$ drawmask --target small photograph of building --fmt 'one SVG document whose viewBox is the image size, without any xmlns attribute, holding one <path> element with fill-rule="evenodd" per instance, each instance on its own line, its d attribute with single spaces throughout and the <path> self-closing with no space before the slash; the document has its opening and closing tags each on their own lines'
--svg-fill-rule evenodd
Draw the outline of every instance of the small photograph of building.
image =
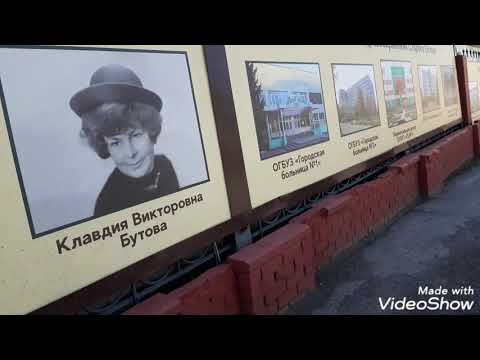
<svg viewBox="0 0 480 360">
<path fill-rule="evenodd" d="M 411 63 L 409 62 L 387 61 L 382 61 L 381 63 L 385 96 L 388 123 L 389 127 L 394 127 L 417 119 L 417 112 Z"/>
<path fill-rule="evenodd" d="M 457 83 L 456 72 L 454 66 L 441 66 L 442 81 L 443 85 L 444 101 L 446 107 L 454 105 L 459 103 L 458 85 Z"/>
<path fill-rule="evenodd" d="M 319 64 L 264 62 L 246 62 L 246 66 L 260 155 L 262 160 L 330 140 L 325 112 L 323 93 L 320 76 Z"/>
<path fill-rule="evenodd" d="M 478 83 L 476 82 L 469 82 L 469 93 L 471 108 L 471 112 L 474 113 L 480 111 L 480 96 L 479 92 Z"/>
<path fill-rule="evenodd" d="M 436 66 L 423 65 L 419 65 L 418 67 L 420 87 L 422 102 L 423 113 L 427 113 L 432 111 L 437 110 L 441 107 L 440 102 L 439 90 L 438 85 L 438 71 Z"/>
<path fill-rule="evenodd" d="M 373 65 L 341 64 L 332 64 L 339 121 L 341 133 L 344 136 L 378 126 L 380 125 L 380 118 L 378 110 L 378 104 L 376 92 Z"/>
</svg>

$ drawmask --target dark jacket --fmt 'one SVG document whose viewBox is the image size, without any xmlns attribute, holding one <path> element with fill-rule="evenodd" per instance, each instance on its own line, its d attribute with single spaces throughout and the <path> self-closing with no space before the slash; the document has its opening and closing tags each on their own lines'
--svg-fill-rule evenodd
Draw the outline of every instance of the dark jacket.
<svg viewBox="0 0 480 360">
<path fill-rule="evenodd" d="M 179 190 L 178 179 L 171 163 L 165 155 L 156 155 L 154 159 L 154 170 L 149 174 L 140 178 L 134 178 L 124 175 L 116 168 L 108 178 L 96 201 L 94 216 L 97 217 L 112 213 L 124 209 L 173 193 Z"/>
</svg>

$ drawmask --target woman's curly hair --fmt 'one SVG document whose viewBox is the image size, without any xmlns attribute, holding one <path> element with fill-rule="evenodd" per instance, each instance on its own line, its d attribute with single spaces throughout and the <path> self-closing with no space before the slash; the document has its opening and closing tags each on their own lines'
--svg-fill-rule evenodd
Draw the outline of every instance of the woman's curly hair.
<svg viewBox="0 0 480 360">
<path fill-rule="evenodd" d="M 107 159 L 110 155 L 105 141 L 105 137 L 110 137 L 124 133 L 129 129 L 140 128 L 146 131 L 149 135 L 151 141 L 155 144 L 162 128 L 162 118 L 159 112 L 152 106 L 138 102 L 134 102 L 125 104 L 123 103 L 112 102 L 110 103 L 105 103 L 89 111 L 82 116 L 82 129 L 80 134 L 82 138 L 86 139 L 91 148 L 95 151 L 100 158 Z"/>
</svg>

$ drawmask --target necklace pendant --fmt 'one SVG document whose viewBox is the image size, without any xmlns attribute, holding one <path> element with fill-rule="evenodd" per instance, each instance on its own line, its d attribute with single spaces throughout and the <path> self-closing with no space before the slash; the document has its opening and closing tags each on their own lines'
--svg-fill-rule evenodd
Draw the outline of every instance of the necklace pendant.
<svg viewBox="0 0 480 360">
<path fill-rule="evenodd" d="M 150 185 L 148 185 L 145 189 L 148 191 L 153 191 L 158 189 L 159 181 L 161 173 L 158 170 L 155 176 L 154 183 Z"/>
</svg>

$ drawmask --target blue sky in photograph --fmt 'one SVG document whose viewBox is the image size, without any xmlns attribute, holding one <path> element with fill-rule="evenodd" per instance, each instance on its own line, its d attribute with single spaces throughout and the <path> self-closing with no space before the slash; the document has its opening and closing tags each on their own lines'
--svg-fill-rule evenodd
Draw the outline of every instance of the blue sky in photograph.
<svg viewBox="0 0 480 360">
<path fill-rule="evenodd" d="M 373 65 L 364 65 L 346 64 L 348 65 L 341 64 L 332 66 L 335 84 L 335 88 L 337 96 L 339 96 L 339 90 L 346 90 L 349 88 L 362 78 L 368 75 L 375 86 L 375 82 L 373 69 Z"/>
<path fill-rule="evenodd" d="M 303 91 L 308 91 L 321 92 L 322 89 L 320 81 L 319 66 L 318 64 L 300 64 L 278 63 L 256 63 L 257 73 L 258 78 L 261 83 L 264 90 L 280 90 Z"/>
</svg>

